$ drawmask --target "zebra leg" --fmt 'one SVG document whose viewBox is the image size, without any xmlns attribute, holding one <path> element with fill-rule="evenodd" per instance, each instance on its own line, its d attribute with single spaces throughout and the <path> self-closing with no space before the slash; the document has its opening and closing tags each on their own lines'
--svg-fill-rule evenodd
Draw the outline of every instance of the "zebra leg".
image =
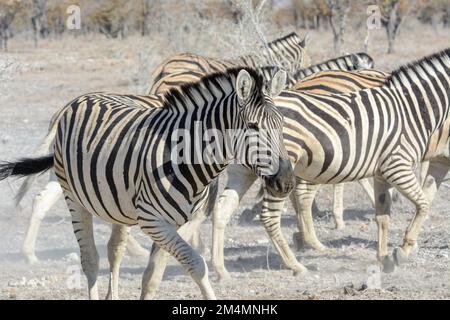
<svg viewBox="0 0 450 320">
<path fill-rule="evenodd" d="M 106 300 L 119 300 L 118 289 L 120 266 L 123 257 L 126 249 L 127 239 L 129 236 L 130 231 L 130 227 L 125 225 L 121 225 L 113 224 L 112 229 L 111 235 L 107 245 L 108 249 L 108 258 L 110 266 L 110 275 L 108 291 L 106 298 Z"/>
<path fill-rule="evenodd" d="M 138 258 L 148 257 L 150 255 L 149 254 L 148 250 L 141 246 L 137 240 L 130 234 L 129 234 L 127 243 L 126 248 L 129 255 L 133 257 Z"/>
<path fill-rule="evenodd" d="M 25 256 L 30 264 L 38 262 L 38 260 L 35 254 L 35 245 L 39 229 L 42 221 L 46 214 L 62 194 L 62 190 L 58 181 L 51 174 L 50 180 L 40 193 L 36 195 L 33 201 L 31 217 L 25 238 L 22 248 L 22 252 Z"/>
<path fill-rule="evenodd" d="M 152 246 L 149 262 L 143 276 L 141 299 L 146 300 L 153 299 L 156 295 L 156 291 L 162 280 L 165 269 L 167 265 L 167 261 L 169 257 L 169 253 L 163 250 L 154 243 Z M 205 211 L 200 211 L 192 217 L 192 219 L 178 229 L 178 233 L 185 241 L 189 241 L 198 231 L 201 224 L 206 219 L 206 215 Z"/>
<path fill-rule="evenodd" d="M 154 297 L 157 289 L 162 279 L 167 262 L 168 254 L 172 255 L 176 259 L 180 262 L 185 269 L 191 276 L 200 288 L 205 299 L 216 299 L 208 278 L 208 268 L 204 259 L 186 242 L 199 227 L 202 222 L 206 219 L 205 213 L 202 211 L 194 215 L 192 220 L 180 227 L 178 231 L 172 226 L 166 222 L 162 221 L 155 221 L 139 219 L 139 223 L 143 231 L 151 237 L 154 243 L 150 257 L 149 263 L 144 273 L 142 285 L 141 299 L 149 299 Z"/>
<path fill-rule="evenodd" d="M 362 179 L 358 181 L 358 182 L 365 192 L 366 194 L 369 198 L 371 202 L 373 207 L 375 207 L 374 189 L 373 188 L 369 180 L 370 179 Z"/>
<path fill-rule="evenodd" d="M 228 176 L 228 180 L 226 188 L 218 200 L 213 212 L 213 227 L 212 244 L 213 248 L 212 257 L 212 263 L 214 269 L 218 275 L 218 280 L 226 280 L 231 278 L 224 264 L 224 238 L 225 228 L 231 217 L 238 207 L 241 199 L 256 179 L 256 176 L 247 169 L 241 166 L 237 166 L 229 166 L 227 170 Z"/>
<path fill-rule="evenodd" d="M 200 228 L 193 233 L 191 243 L 193 248 L 197 251 L 203 256 L 206 256 L 209 252 L 208 253 L 208 249 L 205 245 L 201 237 L 201 235 Z"/>
<path fill-rule="evenodd" d="M 425 183 L 428 173 L 430 165 L 430 161 L 425 161 L 420 164 L 420 181 L 422 185 L 422 187 Z"/>
<path fill-rule="evenodd" d="M 388 236 L 390 217 L 391 203 L 392 205 L 391 195 L 390 191 L 391 187 L 384 179 L 380 177 L 376 177 L 374 180 L 374 194 L 376 201 L 375 207 L 376 211 L 376 221 L 378 229 L 378 240 L 377 255 L 378 261 L 382 264 L 383 272 L 393 272 L 395 268 L 395 265 L 392 259 L 388 256 Z"/>
<path fill-rule="evenodd" d="M 345 228 L 345 222 L 343 218 L 343 214 L 344 210 L 343 205 L 344 187 L 344 183 L 334 185 L 334 196 L 333 215 L 335 223 L 335 228 L 339 230 Z M 358 181 L 358 182 L 368 196 L 373 206 L 375 206 L 374 191 L 368 179 L 363 179 Z"/>
<path fill-rule="evenodd" d="M 156 291 L 161 283 L 164 273 L 169 255 L 166 251 L 162 250 L 159 246 L 153 243 L 150 254 L 149 261 L 144 273 L 142 280 L 141 300 L 147 300 L 154 299 L 156 295 Z"/>
<path fill-rule="evenodd" d="M 396 187 L 398 191 L 416 205 L 416 212 L 414 217 L 406 230 L 402 246 L 395 249 L 393 255 L 396 265 L 400 265 L 407 260 L 414 246 L 417 242 L 418 236 L 423 223 L 429 214 L 430 208 L 429 202 L 423 191 L 420 183 L 415 174 L 411 164 L 407 162 L 392 161 L 393 165 L 382 172 L 383 177 L 392 185 Z"/>
<path fill-rule="evenodd" d="M 83 207 L 72 199 L 71 195 L 67 192 L 65 195 L 66 202 L 71 213 L 74 232 L 80 248 L 80 258 L 83 271 L 87 278 L 88 286 L 89 299 L 94 300 L 99 300 L 97 281 L 99 266 L 99 256 L 96 249 L 93 231 L 93 222 L 92 215 Z"/>
<path fill-rule="evenodd" d="M 333 186 L 334 190 L 333 209 L 333 215 L 336 229 L 339 230 L 343 229 L 345 227 L 345 223 L 343 217 L 343 210 L 344 212 L 343 206 L 344 184 L 345 183 L 339 183 L 341 184 L 336 184 Z"/>
<path fill-rule="evenodd" d="M 265 192 L 260 219 L 271 239 L 276 249 L 280 255 L 286 267 L 294 271 L 294 275 L 305 273 L 307 270 L 302 264 L 298 262 L 295 256 L 283 235 L 281 228 L 281 216 L 283 211 L 285 200 L 287 198 L 281 198 L 275 197 Z"/>
<path fill-rule="evenodd" d="M 442 182 L 449 171 L 450 163 L 447 159 L 436 159 L 426 163 L 427 173 L 424 177 L 423 182 L 423 190 L 429 201 L 432 202 Z"/>
<path fill-rule="evenodd" d="M 299 232 L 294 234 L 294 241 L 297 245 L 298 249 L 301 249 L 305 247 L 309 247 L 321 251 L 327 249 L 318 239 L 316 235 L 312 215 L 312 206 L 315 197 L 320 185 L 313 184 L 299 179 L 295 188 L 291 195 L 291 199 L 297 214 Z"/>
</svg>

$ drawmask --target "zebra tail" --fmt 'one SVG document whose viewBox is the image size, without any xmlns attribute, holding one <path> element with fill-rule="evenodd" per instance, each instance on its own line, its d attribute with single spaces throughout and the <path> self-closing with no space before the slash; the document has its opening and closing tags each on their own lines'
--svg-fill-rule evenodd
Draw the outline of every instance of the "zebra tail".
<svg viewBox="0 0 450 320">
<path fill-rule="evenodd" d="M 50 125 L 48 133 L 43 141 L 35 151 L 33 154 L 34 157 L 40 157 L 47 154 L 51 153 L 51 148 L 55 138 L 57 132 L 57 128 L 59 119 L 63 112 L 58 112 L 52 119 Z M 14 198 L 15 206 L 18 207 L 21 202 L 36 180 L 38 175 L 30 175 L 25 178 L 18 191 Z"/>
<path fill-rule="evenodd" d="M 0 162 L 0 181 L 12 176 L 22 177 L 39 173 L 44 172 L 53 167 L 54 163 L 54 154 L 36 158 L 24 158 L 19 160 L 15 162 Z"/>
</svg>

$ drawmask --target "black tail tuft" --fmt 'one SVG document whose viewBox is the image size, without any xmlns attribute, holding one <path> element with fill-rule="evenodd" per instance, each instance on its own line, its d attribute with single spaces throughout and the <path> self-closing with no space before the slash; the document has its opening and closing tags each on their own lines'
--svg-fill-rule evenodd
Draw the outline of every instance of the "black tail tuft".
<svg viewBox="0 0 450 320">
<path fill-rule="evenodd" d="M 53 167 L 54 163 L 53 155 L 50 155 L 37 158 L 23 158 L 18 161 L 14 162 L 0 162 L 0 181 L 5 179 L 11 176 L 15 176 L 22 177 L 39 173 L 44 172 Z"/>
</svg>

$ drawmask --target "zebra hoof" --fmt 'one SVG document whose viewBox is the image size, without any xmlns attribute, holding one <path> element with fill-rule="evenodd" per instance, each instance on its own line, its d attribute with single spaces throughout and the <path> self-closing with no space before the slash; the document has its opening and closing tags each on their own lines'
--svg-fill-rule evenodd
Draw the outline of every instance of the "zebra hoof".
<svg viewBox="0 0 450 320">
<path fill-rule="evenodd" d="M 311 248 L 312 249 L 318 251 L 324 251 L 328 248 L 319 241 L 318 240 L 312 241 L 305 241 L 302 235 L 298 232 L 295 232 L 292 237 L 294 245 L 294 247 L 296 251 L 300 251 Z"/>
<path fill-rule="evenodd" d="M 294 277 L 301 276 L 307 273 L 308 272 L 307 268 L 301 265 L 300 265 L 294 269 L 293 270 L 293 275 Z"/>
<path fill-rule="evenodd" d="M 34 254 L 29 254 L 31 255 L 26 254 L 25 256 L 26 260 L 29 265 L 36 265 L 39 261 L 36 255 Z"/>
<path fill-rule="evenodd" d="M 382 271 L 385 273 L 393 273 L 395 270 L 396 265 L 393 259 L 392 260 L 389 256 L 385 256 L 382 261 Z"/>
<path fill-rule="evenodd" d="M 219 282 L 225 282 L 231 280 L 231 276 L 229 272 L 225 270 L 224 270 L 220 272 L 217 272 L 217 276 L 216 281 Z"/>
<path fill-rule="evenodd" d="M 407 262 L 408 260 L 408 256 L 404 253 L 403 249 L 399 247 L 400 248 L 396 248 L 393 253 L 393 257 L 396 265 L 399 266 Z"/>
</svg>

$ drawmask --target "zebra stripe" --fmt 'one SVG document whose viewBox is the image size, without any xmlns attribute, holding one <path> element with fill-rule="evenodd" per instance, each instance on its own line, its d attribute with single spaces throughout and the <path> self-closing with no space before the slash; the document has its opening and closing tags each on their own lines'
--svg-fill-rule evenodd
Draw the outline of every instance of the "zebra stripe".
<svg viewBox="0 0 450 320">
<path fill-rule="evenodd" d="M 282 93 L 283 99 L 289 99 L 291 108 L 287 108 L 285 103 L 278 96 L 275 101 L 281 106 L 280 110 L 283 114 L 285 119 L 284 130 L 284 142 L 292 163 L 298 163 L 313 157 L 316 151 L 309 142 L 315 139 L 315 135 L 320 133 L 315 127 L 311 129 L 305 128 L 303 124 L 305 115 L 297 107 L 301 104 L 295 98 L 291 99 L 289 95 L 304 94 L 317 94 L 348 93 L 371 87 L 381 86 L 386 83 L 388 74 L 376 70 L 336 71 L 332 70 L 319 72 L 308 77 L 294 86 L 295 90 L 289 90 Z M 229 274 L 225 268 L 223 257 L 224 229 L 232 214 L 239 205 L 239 201 L 257 178 L 253 174 L 236 166 L 227 169 L 228 181 L 225 190 L 218 200 L 218 204 L 214 211 L 213 251 L 212 258 L 214 268 L 221 278 L 228 278 Z M 297 260 L 281 232 L 280 225 L 280 218 L 285 203 L 278 198 L 266 195 L 262 206 L 263 210 L 260 216 L 262 222 L 273 241 L 286 266 L 298 273 L 304 272 L 306 270 Z M 311 246 L 319 250 L 325 249 L 317 238 L 313 226 L 311 208 L 319 185 L 314 186 L 302 180 L 300 175 L 296 175 L 299 179 L 296 191 L 291 194 L 291 199 L 298 214 L 302 214 L 303 219 L 299 219 L 299 227 L 301 231 L 303 244 Z M 323 115 L 320 114 L 317 118 L 318 122 Z M 342 216 L 335 215 L 337 219 L 342 219 Z M 303 170 L 313 170 L 309 166 Z M 335 202 L 342 200 L 335 197 Z M 306 139 L 305 134 L 309 134 Z"/>
<path fill-rule="evenodd" d="M 430 201 L 450 166 L 449 148 L 450 106 L 450 48 L 400 68 L 393 72 L 384 85 L 351 93 L 323 95 L 288 91 L 283 92 L 275 102 L 286 117 L 287 127 L 295 126 L 296 130 L 287 129 L 287 135 L 295 138 L 286 147 L 291 155 L 296 154 L 296 175 L 304 180 L 313 188 L 318 184 L 351 181 L 374 176 L 377 223 L 379 230 L 378 258 L 387 272 L 406 260 L 416 242 L 422 225 L 429 212 Z M 387 232 L 389 223 L 390 201 L 389 190 L 392 186 L 415 204 L 417 211 L 405 234 L 403 245 L 395 250 L 393 260 L 387 256 Z M 414 173 L 416 164 L 428 159 L 432 168 L 429 172 L 432 187 L 426 185 L 422 187 Z M 281 198 L 268 195 L 264 205 L 270 207 L 271 198 L 278 204 Z"/>
</svg>

